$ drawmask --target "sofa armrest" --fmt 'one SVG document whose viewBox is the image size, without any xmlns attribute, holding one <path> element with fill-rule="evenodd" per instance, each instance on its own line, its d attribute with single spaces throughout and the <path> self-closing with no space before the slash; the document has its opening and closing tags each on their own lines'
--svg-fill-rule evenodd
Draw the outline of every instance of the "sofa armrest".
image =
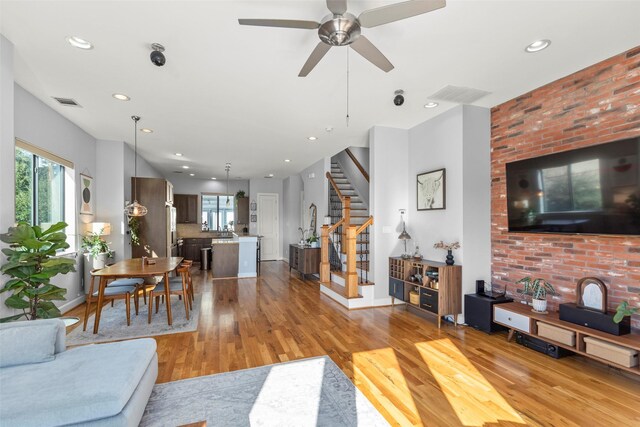
<svg viewBox="0 0 640 427">
<path fill-rule="evenodd" d="M 54 355 L 66 351 L 66 328 L 64 322 L 59 319 L 42 319 L 33 321 L 22 321 L 0 324 L 0 346 L 3 350 L 0 359 L 0 365 L 4 367 L 23 364 L 45 362 L 53 359 Z"/>
</svg>

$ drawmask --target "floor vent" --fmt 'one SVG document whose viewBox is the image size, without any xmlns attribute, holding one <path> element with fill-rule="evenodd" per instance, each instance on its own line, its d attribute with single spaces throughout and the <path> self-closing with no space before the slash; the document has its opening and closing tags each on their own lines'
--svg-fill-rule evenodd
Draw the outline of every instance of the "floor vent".
<svg viewBox="0 0 640 427">
<path fill-rule="evenodd" d="M 65 106 L 69 106 L 78 107 L 82 108 L 80 104 L 79 104 L 73 99 L 69 98 L 53 97 L 58 103 Z"/>
<path fill-rule="evenodd" d="M 462 104 L 470 104 L 490 94 L 490 92 L 472 88 L 453 86 L 449 85 L 428 97 L 429 99 L 452 102 Z"/>
</svg>

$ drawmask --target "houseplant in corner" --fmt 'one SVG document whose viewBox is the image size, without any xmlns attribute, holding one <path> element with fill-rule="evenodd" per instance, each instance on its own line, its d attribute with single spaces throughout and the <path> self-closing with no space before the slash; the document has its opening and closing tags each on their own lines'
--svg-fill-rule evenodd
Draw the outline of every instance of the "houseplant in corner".
<svg viewBox="0 0 640 427">
<path fill-rule="evenodd" d="M 38 226 L 33 226 L 21 221 L 17 226 L 9 228 L 8 232 L 0 235 L 0 240 L 10 245 L 1 251 L 7 256 L 7 261 L 0 269 L 2 273 L 11 277 L 0 290 L 0 293 L 12 292 L 11 296 L 5 300 L 5 305 L 13 309 L 22 310 L 23 313 L 2 318 L 0 322 L 16 320 L 24 316 L 28 320 L 58 317 L 62 314 L 52 301 L 57 300 L 65 300 L 66 289 L 51 284 L 51 279 L 59 274 L 64 274 L 76 271 L 74 267 L 75 260 L 56 256 L 57 252 L 68 248 L 67 237 L 63 231 L 67 224 L 62 222 L 53 225 L 44 231 Z"/>
<path fill-rule="evenodd" d="M 91 232 L 83 237 L 81 247 L 86 250 L 85 256 L 87 256 L 87 260 L 91 262 L 93 269 L 102 269 L 106 265 L 107 259 L 113 256 L 113 252 L 109 247 L 107 242 L 102 238 L 100 233 L 95 233 Z"/>
<path fill-rule="evenodd" d="M 548 292 L 552 295 L 556 295 L 556 292 L 552 285 L 543 279 L 540 278 L 532 279 L 529 275 L 517 281 L 516 284 L 524 284 L 523 294 L 532 296 L 532 305 L 535 312 L 546 313 L 547 303 L 546 296 Z"/>
</svg>

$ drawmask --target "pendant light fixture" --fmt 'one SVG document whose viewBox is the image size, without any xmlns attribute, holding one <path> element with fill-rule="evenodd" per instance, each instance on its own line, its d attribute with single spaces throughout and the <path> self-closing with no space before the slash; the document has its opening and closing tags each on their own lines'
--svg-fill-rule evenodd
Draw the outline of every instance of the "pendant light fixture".
<svg viewBox="0 0 640 427">
<path fill-rule="evenodd" d="M 148 211 L 146 207 L 137 202 L 137 125 L 140 117 L 135 115 L 131 117 L 134 122 L 134 156 L 135 154 L 134 163 L 134 201 L 130 204 L 125 207 L 125 212 L 128 217 L 141 217 L 147 214 Z"/>
<path fill-rule="evenodd" d="M 230 207 L 229 187 L 229 175 L 230 171 L 231 163 L 227 162 L 225 166 L 226 176 L 226 191 L 227 195 L 226 206 L 227 208 Z"/>
</svg>

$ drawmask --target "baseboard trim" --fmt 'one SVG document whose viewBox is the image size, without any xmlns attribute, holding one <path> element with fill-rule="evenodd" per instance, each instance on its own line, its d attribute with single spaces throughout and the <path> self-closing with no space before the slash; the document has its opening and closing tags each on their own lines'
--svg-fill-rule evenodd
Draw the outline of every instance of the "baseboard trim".
<svg viewBox="0 0 640 427">
<path fill-rule="evenodd" d="M 63 314 L 84 303 L 86 299 L 85 295 L 82 295 L 64 304 L 59 307 L 60 310 Z"/>
<path fill-rule="evenodd" d="M 238 278 L 255 278 L 257 277 L 257 273 L 255 272 L 251 272 L 253 273 L 238 273 Z"/>
</svg>

